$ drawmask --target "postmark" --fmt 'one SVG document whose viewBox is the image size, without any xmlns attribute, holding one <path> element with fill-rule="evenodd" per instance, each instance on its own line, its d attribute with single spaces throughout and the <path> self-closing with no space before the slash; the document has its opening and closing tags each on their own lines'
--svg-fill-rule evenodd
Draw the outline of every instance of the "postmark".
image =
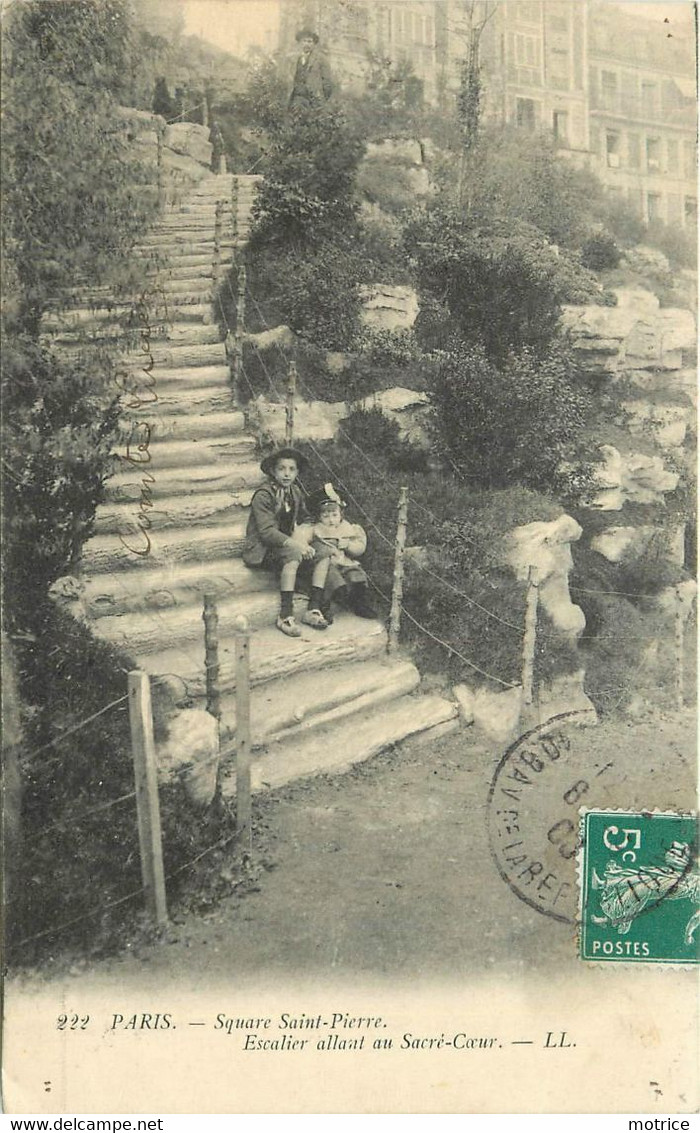
<svg viewBox="0 0 700 1133">
<path fill-rule="evenodd" d="M 700 939 L 700 872 L 698 868 L 697 816 L 689 813 L 598 809 L 582 811 L 580 823 L 579 878 L 580 884 L 580 954 L 582 959 L 609 962 L 676 963 L 698 963 Z"/>
<path fill-rule="evenodd" d="M 487 813 L 489 840 L 493 859 L 502 878 L 523 902 L 539 912 L 560 922 L 575 924 L 577 919 L 576 860 L 579 832 L 579 808 L 600 793 L 599 781 L 614 772 L 614 760 L 601 753 L 593 759 L 576 741 L 577 728 L 588 714 L 584 711 L 575 711 L 557 716 L 519 737 L 505 752 L 495 771 L 488 796 Z"/>
</svg>

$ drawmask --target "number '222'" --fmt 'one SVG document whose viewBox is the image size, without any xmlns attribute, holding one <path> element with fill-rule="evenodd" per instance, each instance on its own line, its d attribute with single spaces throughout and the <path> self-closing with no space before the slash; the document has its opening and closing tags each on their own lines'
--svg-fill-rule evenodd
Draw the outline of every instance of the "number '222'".
<svg viewBox="0 0 700 1133">
<path fill-rule="evenodd" d="M 87 1028 L 90 1018 L 89 1014 L 81 1017 L 76 1014 L 70 1015 L 62 1014 L 57 1017 L 56 1024 L 57 1029 L 62 1030 L 68 1029 L 73 1030 L 84 1030 Z"/>
</svg>

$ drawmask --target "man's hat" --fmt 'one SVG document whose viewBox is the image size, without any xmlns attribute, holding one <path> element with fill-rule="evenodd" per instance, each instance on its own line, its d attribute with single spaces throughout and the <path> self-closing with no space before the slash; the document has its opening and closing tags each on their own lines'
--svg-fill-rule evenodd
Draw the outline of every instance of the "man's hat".
<svg viewBox="0 0 700 1133">
<path fill-rule="evenodd" d="M 316 45 L 319 41 L 319 37 L 317 33 L 308 27 L 299 30 L 296 34 L 296 41 L 299 42 L 304 39 L 311 38 Z"/>
<path fill-rule="evenodd" d="M 263 459 L 260 465 L 261 469 L 264 473 L 269 475 L 273 473 L 277 462 L 282 459 L 295 459 L 299 471 L 303 471 L 308 465 L 307 458 L 299 451 L 293 448 L 286 447 L 275 451 L 271 453 Z"/>
<path fill-rule="evenodd" d="M 334 504 L 342 509 L 346 506 L 345 503 L 339 496 L 331 483 L 327 483 L 322 487 L 309 494 L 307 501 L 307 507 L 311 514 L 319 514 L 321 507 L 325 504 Z"/>
</svg>

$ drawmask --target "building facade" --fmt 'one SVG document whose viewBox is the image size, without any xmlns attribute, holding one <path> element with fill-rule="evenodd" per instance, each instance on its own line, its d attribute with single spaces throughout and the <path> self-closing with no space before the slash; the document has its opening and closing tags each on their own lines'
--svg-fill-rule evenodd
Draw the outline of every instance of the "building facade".
<svg viewBox="0 0 700 1133">
<path fill-rule="evenodd" d="M 377 65 L 396 68 L 409 66 L 421 85 L 426 103 L 447 106 L 458 86 L 460 65 L 475 34 L 478 41 L 485 117 L 531 131 L 548 131 L 570 159 L 595 171 L 611 193 L 627 201 L 645 221 L 692 227 L 697 216 L 695 62 L 692 42 L 666 33 L 664 25 L 631 15 L 618 5 L 598 0 L 475 0 L 283 0 L 279 39 L 283 53 L 293 54 L 295 32 L 306 25 L 319 32 L 337 83 L 360 88 Z"/>
</svg>

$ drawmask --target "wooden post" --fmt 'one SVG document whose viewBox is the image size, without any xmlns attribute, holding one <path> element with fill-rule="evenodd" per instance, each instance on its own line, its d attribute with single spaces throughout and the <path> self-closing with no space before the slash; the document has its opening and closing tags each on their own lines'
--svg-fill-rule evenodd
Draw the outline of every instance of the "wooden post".
<svg viewBox="0 0 700 1133">
<path fill-rule="evenodd" d="M 128 695 L 135 782 L 142 877 L 147 912 L 159 927 L 165 926 L 168 922 L 164 875 L 158 789 L 149 676 L 145 672 L 138 670 L 128 673 Z"/>
<path fill-rule="evenodd" d="M 236 309 L 236 333 L 242 336 L 245 326 L 246 296 L 246 291 L 247 271 L 244 263 L 241 263 L 238 270 L 237 304 Z"/>
<path fill-rule="evenodd" d="M 166 127 L 165 122 L 156 121 L 157 147 L 157 201 L 159 213 L 164 210 L 166 203 L 166 196 L 164 180 L 164 167 L 163 160 L 164 138 Z"/>
<path fill-rule="evenodd" d="M 297 373 L 295 361 L 290 361 L 289 366 L 286 396 L 285 419 L 285 444 L 292 447 L 294 439 L 294 422 Z"/>
<path fill-rule="evenodd" d="M 675 625 L 676 682 L 676 701 L 678 710 L 682 711 L 684 707 L 684 617 L 683 604 L 680 592 L 677 590 L 677 598 L 674 617 Z"/>
<path fill-rule="evenodd" d="M 218 614 L 215 597 L 211 594 L 205 594 L 204 599 L 203 612 L 205 648 L 206 709 L 219 723 L 221 719 L 221 712 L 219 678 L 220 672 L 218 646 Z"/>
<path fill-rule="evenodd" d="M 251 776 L 250 693 L 250 629 L 246 619 L 242 617 L 238 619 L 235 640 L 235 679 L 236 723 L 236 823 L 238 833 L 250 848 L 252 837 Z"/>
<path fill-rule="evenodd" d="M 233 253 L 235 258 L 236 252 L 236 247 L 238 239 L 238 215 L 239 193 L 238 177 L 234 175 L 232 181 L 231 208 L 232 235 L 233 245 Z"/>
<path fill-rule="evenodd" d="M 401 609 L 403 593 L 404 565 L 404 556 L 407 528 L 408 488 L 404 486 L 400 490 L 398 509 L 398 520 L 395 547 L 395 557 L 392 596 L 389 623 L 388 652 L 394 652 L 398 647 Z"/>
<path fill-rule="evenodd" d="M 223 202 L 217 199 L 215 209 L 214 246 L 212 268 L 213 284 L 215 289 L 220 286 L 221 272 L 221 246 L 222 232 Z"/>
<path fill-rule="evenodd" d="M 529 708 L 533 701 L 533 683 L 537 620 L 538 594 L 538 584 L 536 580 L 534 567 L 530 565 L 528 573 L 524 637 L 523 638 L 522 665 L 522 684 L 523 706 Z"/>
</svg>

